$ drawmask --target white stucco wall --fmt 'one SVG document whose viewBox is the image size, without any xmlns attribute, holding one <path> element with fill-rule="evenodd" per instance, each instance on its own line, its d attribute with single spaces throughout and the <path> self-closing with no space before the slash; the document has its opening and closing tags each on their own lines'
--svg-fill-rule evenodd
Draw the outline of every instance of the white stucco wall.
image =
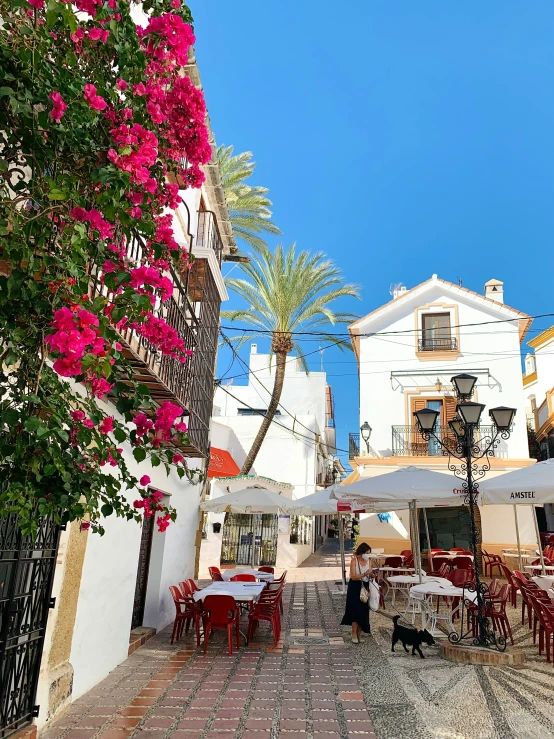
<svg viewBox="0 0 554 739">
<path fill-rule="evenodd" d="M 105 519 L 105 536 L 90 535 L 84 561 L 70 661 L 74 668 L 73 699 L 77 698 L 106 676 L 114 667 L 127 657 L 133 603 L 136 583 L 141 526 L 113 516 Z M 198 505 L 201 486 L 193 486 L 173 473 L 167 478 L 161 467 L 151 468 L 144 462 L 140 466 L 140 475 L 147 474 L 151 477 L 151 486 L 169 495 L 171 504 L 177 511 L 177 521 L 162 534 L 154 530 L 144 618 L 143 624 L 160 630 L 173 620 L 175 610 L 167 587 L 194 575 L 195 539 L 198 522 Z M 132 473 L 139 473 L 138 466 L 126 449 L 126 461 Z M 189 459 L 192 468 L 200 463 Z"/>
<path fill-rule="evenodd" d="M 487 405 L 482 421 L 485 426 L 489 423 L 488 409 L 500 405 L 516 407 L 517 411 L 512 435 L 500 451 L 501 455 L 519 459 L 528 458 L 525 406 L 526 402 L 521 380 L 520 348 L 517 323 L 495 323 L 474 327 L 460 328 L 460 354 L 456 359 L 421 361 L 416 355 L 415 325 L 414 312 L 417 307 L 428 304 L 457 304 L 459 325 L 495 321 L 502 318 L 489 302 L 474 303 L 463 289 L 454 294 L 440 282 L 431 282 L 429 288 L 421 295 L 400 297 L 385 316 L 368 319 L 367 329 L 361 325 L 361 332 L 398 332 L 391 335 L 360 338 L 360 425 L 367 419 L 372 427 L 371 446 L 383 456 L 392 456 L 392 425 L 413 425 L 409 401 L 422 388 L 431 388 L 420 394 L 435 396 L 452 394 L 450 379 L 454 374 L 465 372 L 477 375 L 476 400 Z M 438 392 L 434 389 L 437 378 L 449 389 Z M 441 312 L 442 308 L 438 307 L 431 312 Z"/>
</svg>

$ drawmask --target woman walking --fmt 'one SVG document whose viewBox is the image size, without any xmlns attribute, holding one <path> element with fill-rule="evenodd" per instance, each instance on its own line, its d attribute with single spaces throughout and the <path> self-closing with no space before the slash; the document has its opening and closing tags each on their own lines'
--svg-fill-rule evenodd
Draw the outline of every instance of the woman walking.
<svg viewBox="0 0 554 739">
<path fill-rule="evenodd" d="M 351 560 L 348 586 L 347 591 L 345 612 L 340 625 L 352 625 L 352 643 L 360 644 L 360 632 L 370 633 L 369 612 L 369 604 L 360 599 L 361 590 L 367 586 L 363 583 L 371 579 L 369 563 L 371 548 L 367 543 L 361 543 L 357 548 Z"/>
</svg>

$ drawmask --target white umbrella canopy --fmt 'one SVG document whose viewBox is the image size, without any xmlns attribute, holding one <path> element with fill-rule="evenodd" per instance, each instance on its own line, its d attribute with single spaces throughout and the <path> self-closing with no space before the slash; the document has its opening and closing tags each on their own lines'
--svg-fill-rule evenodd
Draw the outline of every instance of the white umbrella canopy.
<svg viewBox="0 0 554 739">
<path fill-rule="evenodd" d="M 479 484 L 483 504 L 514 505 L 541 505 L 547 503 L 554 503 L 554 458 L 536 463 L 532 466 L 519 469 L 498 476 Z"/>
<path fill-rule="evenodd" d="M 332 496 L 340 500 L 352 501 L 353 505 L 368 508 L 373 506 L 374 510 L 392 510 L 405 507 L 411 502 L 416 502 L 418 507 L 449 506 L 463 505 L 464 497 L 455 486 L 456 478 L 450 474 L 445 474 L 413 466 L 409 466 L 398 470 L 372 477 L 364 477 L 352 484 L 333 488 Z"/>
<path fill-rule="evenodd" d="M 205 501 L 200 504 L 200 510 L 207 512 L 222 513 L 234 513 L 254 515 L 267 513 L 289 515 L 311 515 L 311 509 L 303 505 L 301 501 L 294 501 L 282 495 L 266 489 L 256 488 L 248 488 L 226 494 L 213 500 Z"/>
</svg>

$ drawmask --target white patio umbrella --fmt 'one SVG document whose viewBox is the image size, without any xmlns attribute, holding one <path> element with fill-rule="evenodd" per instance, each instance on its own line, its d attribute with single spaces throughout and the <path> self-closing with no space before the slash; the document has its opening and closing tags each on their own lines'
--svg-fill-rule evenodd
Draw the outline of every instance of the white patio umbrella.
<svg viewBox="0 0 554 739">
<path fill-rule="evenodd" d="M 373 510 L 391 510 L 408 507 L 410 511 L 410 527 L 414 534 L 413 540 L 415 565 L 421 580 L 421 557 L 419 541 L 419 524 L 416 513 L 417 508 L 441 506 L 459 506 L 464 504 L 464 498 L 455 487 L 456 479 L 450 474 L 441 473 L 414 466 L 409 466 L 398 470 L 372 477 L 362 477 L 357 482 L 333 489 L 333 496 L 340 500 L 352 502 L 353 507 L 373 506 Z"/>
<path fill-rule="evenodd" d="M 237 492 L 249 488 L 265 489 L 277 493 L 281 493 L 286 490 L 292 490 L 293 485 L 262 476 L 258 475 L 238 475 L 234 477 L 216 477 L 212 478 L 212 483 L 227 489 L 229 493 Z"/>
<path fill-rule="evenodd" d="M 207 512 L 220 513 L 234 513 L 251 515 L 253 523 L 255 514 L 311 515 L 310 509 L 304 506 L 298 501 L 293 500 L 273 491 L 256 487 L 248 488 L 226 494 L 212 500 L 200 502 L 200 510 Z M 252 544 L 251 563 L 254 568 L 255 560 L 256 538 L 253 525 L 252 530 Z"/>
<path fill-rule="evenodd" d="M 523 468 L 497 476 L 479 484 L 483 504 L 502 505 L 512 505 L 514 509 L 519 560 L 521 569 L 521 554 L 517 513 L 517 508 L 521 505 L 530 505 L 533 509 L 537 505 L 543 505 L 547 503 L 554 503 L 554 458 L 536 463 L 532 466 Z M 533 510 L 533 518 L 543 574 L 545 573 L 543 552 L 535 510 Z"/>
</svg>

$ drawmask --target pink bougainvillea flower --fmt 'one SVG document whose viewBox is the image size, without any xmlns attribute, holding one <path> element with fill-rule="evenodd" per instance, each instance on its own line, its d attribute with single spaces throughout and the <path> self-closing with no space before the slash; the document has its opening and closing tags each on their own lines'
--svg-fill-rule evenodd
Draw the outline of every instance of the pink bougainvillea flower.
<svg viewBox="0 0 554 739">
<path fill-rule="evenodd" d="M 85 413 L 80 410 L 76 410 L 71 412 L 71 416 L 74 421 L 79 422 L 83 421 L 85 418 Z"/>
<path fill-rule="evenodd" d="M 158 528 L 159 532 L 165 532 L 169 525 L 171 519 L 171 515 L 166 513 L 163 517 L 159 516 L 156 521 Z"/>
<path fill-rule="evenodd" d="M 151 481 L 150 477 L 147 475 L 143 475 L 140 479 L 139 481 L 140 485 L 145 486 L 147 486 Z"/>
<path fill-rule="evenodd" d="M 82 424 L 88 428 L 94 428 L 94 422 L 90 419 L 85 419 Z"/>
<path fill-rule="evenodd" d="M 118 78 L 116 82 L 116 88 L 120 91 L 124 91 L 128 88 L 128 83 L 123 79 L 122 78 Z"/>
<path fill-rule="evenodd" d="M 100 40 L 105 43 L 107 42 L 109 35 L 109 31 L 98 27 L 94 27 L 89 30 L 88 34 L 90 39 L 94 41 Z"/>
<path fill-rule="evenodd" d="M 83 531 L 90 529 L 90 522 L 88 522 L 82 521 L 80 525 L 80 530 Z"/>
<path fill-rule="evenodd" d="M 99 426 L 99 431 L 103 434 L 108 434 L 113 430 L 114 426 L 114 421 L 113 417 L 107 417 L 102 420 Z"/>
<path fill-rule="evenodd" d="M 35 8 L 40 10 L 44 8 L 45 4 L 45 0 L 28 0 L 29 5 L 30 5 Z"/>
<path fill-rule="evenodd" d="M 173 457 L 173 462 L 174 464 L 178 464 L 184 462 L 184 458 L 182 455 L 178 454 L 174 454 Z"/>
<path fill-rule="evenodd" d="M 53 120 L 59 123 L 67 108 L 67 104 L 63 100 L 62 96 L 57 90 L 51 93 L 49 97 L 53 104 L 52 109 L 49 114 L 52 119 Z"/>
<path fill-rule="evenodd" d="M 178 9 L 181 5 L 181 0 L 171 0 L 171 5 L 174 9 Z"/>
<path fill-rule="evenodd" d="M 139 500 L 135 500 L 133 503 L 134 508 L 139 509 L 144 508 L 145 504 L 145 500 L 143 499 L 138 499 Z"/>
<path fill-rule="evenodd" d="M 180 422 L 174 425 L 176 430 L 181 432 L 186 433 L 188 429 L 187 424 L 183 422 Z"/>
<path fill-rule="evenodd" d="M 101 96 L 97 95 L 97 90 L 95 86 L 89 83 L 84 85 L 84 98 L 91 108 L 98 111 L 104 110 L 107 106 L 106 101 Z"/>
</svg>

